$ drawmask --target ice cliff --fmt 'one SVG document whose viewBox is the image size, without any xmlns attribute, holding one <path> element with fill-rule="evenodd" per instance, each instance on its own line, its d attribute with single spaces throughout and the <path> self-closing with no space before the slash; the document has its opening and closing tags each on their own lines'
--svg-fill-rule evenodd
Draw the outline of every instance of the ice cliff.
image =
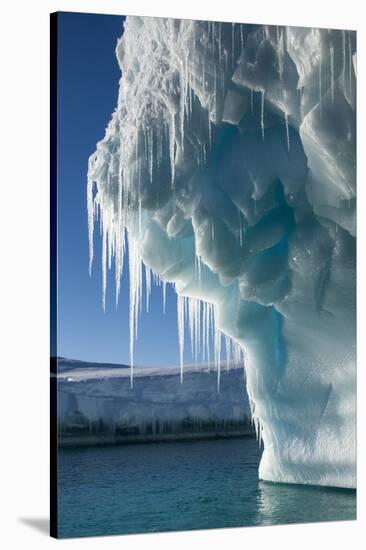
<svg viewBox="0 0 366 550">
<path fill-rule="evenodd" d="M 135 368 L 133 391 L 130 387 L 129 369 L 113 365 L 88 363 L 63 359 L 58 361 L 58 440 L 60 445 L 66 446 L 130 442 L 240 436 L 254 433 L 252 424 L 249 404 L 245 386 L 245 378 L 242 365 L 227 364 L 222 374 L 220 394 L 217 390 L 216 372 L 206 365 L 186 366 L 184 384 L 179 383 L 179 368 Z"/>
<path fill-rule="evenodd" d="M 98 219 L 101 231 L 103 287 L 106 292 L 106 272 L 114 259 L 118 300 L 124 256 L 129 249 L 131 384 L 133 380 L 133 352 L 144 286 L 148 298 L 152 278 L 176 287 L 182 380 L 183 376 L 185 330 L 189 331 L 195 353 L 209 353 L 209 339 L 214 339 L 215 365 L 220 385 L 221 334 L 231 355 L 244 354 L 248 390 L 253 418 L 264 447 L 259 474 L 264 480 L 350 487 L 356 487 L 356 364 L 355 323 L 356 191 L 355 170 L 356 34 L 351 31 L 128 17 L 116 51 L 122 74 L 118 104 L 103 138 L 89 161 L 88 192 L 90 268 L 93 260 L 94 224 Z"/>
</svg>

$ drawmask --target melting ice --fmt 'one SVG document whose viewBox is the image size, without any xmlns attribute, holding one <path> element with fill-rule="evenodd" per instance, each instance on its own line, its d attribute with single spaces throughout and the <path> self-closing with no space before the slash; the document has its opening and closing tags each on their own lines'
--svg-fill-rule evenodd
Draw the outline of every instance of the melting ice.
<svg viewBox="0 0 366 550">
<path fill-rule="evenodd" d="M 117 301 L 126 250 L 128 254 L 130 281 L 130 329 L 131 385 L 133 381 L 133 356 L 145 277 L 148 302 L 152 279 L 176 288 L 181 374 L 183 382 L 185 332 L 189 333 L 194 356 L 201 353 L 210 361 L 210 338 L 214 341 L 213 368 L 217 369 L 219 390 L 221 346 L 224 341 L 228 358 L 245 354 L 247 385 L 255 426 L 264 446 L 259 475 L 266 480 L 347 487 L 356 486 L 355 419 L 356 402 L 355 293 L 356 184 L 355 175 L 356 35 L 349 31 L 128 17 L 116 51 L 122 74 L 117 107 L 102 140 L 89 160 L 88 201 L 90 269 L 93 261 L 94 223 L 99 222 L 102 242 L 103 304 L 105 300 L 107 270 L 115 263 Z"/>
</svg>

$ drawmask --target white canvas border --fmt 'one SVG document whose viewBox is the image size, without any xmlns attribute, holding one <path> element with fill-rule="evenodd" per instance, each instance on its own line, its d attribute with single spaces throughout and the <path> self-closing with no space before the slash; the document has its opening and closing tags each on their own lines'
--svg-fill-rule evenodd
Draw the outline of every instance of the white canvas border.
<svg viewBox="0 0 366 550">
<path fill-rule="evenodd" d="M 365 179 L 365 132 L 362 122 L 366 120 L 364 103 L 361 98 L 366 97 L 365 82 L 365 25 L 361 2 L 350 0 L 346 3 L 324 2 L 308 0 L 302 3 L 286 1 L 249 3 L 230 0 L 226 2 L 184 0 L 181 4 L 159 0 L 153 2 L 125 0 L 56 0 L 32 2 L 14 0 L 2 5 L 0 39 L 2 85 L 0 106 L 2 167 L 1 174 L 1 249 L 2 387 L 1 395 L 2 445 L 1 491 L 2 495 L 1 536 L 5 548 L 34 547 L 41 550 L 53 544 L 60 544 L 23 522 L 28 518 L 48 518 L 48 508 L 48 259 L 49 139 L 48 135 L 49 75 L 48 61 L 49 41 L 49 13 L 56 10 L 119 14 L 136 14 L 276 24 L 346 28 L 358 30 L 358 271 L 358 346 L 358 382 L 359 410 L 358 469 L 359 475 L 358 522 L 183 532 L 170 534 L 96 538 L 63 541 L 67 547 L 110 548 L 122 545 L 127 549 L 144 548 L 164 550 L 202 547 L 259 548 L 343 548 L 347 546 L 358 549 L 365 534 L 365 446 L 364 442 L 366 378 L 363 367 L 365 360 L 364 313 L 366 306 L 362 281 L 366 280 L 365 265 L 365 222 L 362 215 L 365 198 L 363 183 Z"/>
</svg>

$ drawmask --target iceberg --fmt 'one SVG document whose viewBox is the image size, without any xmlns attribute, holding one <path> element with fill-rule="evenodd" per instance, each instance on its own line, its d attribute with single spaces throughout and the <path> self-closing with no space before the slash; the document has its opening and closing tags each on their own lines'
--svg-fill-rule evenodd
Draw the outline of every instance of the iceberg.
<svg viewBox="0 0 366 550">
<path fill-rule="evenodd" d="M 58 444 L 63 447 L 157 441 L 164 441 L 254 435 L 243 369 L 243 365 L 237 365 L 231 362 L 223 368 L 220 393 L 218 393 L 216 372 L 208 365 L 186 365 L 184 384 L 179 383 L 180 367 L 135 367 L 135 383 L 131 392 L 128 368 L 116 365 L 88 363 L 59 358 L 57 373 L 58 399 Z"/>
<path fill-rule="evenodd" d="M 214 364 L 220 386 L 222 339 L 233 357 L 244 356 L 248 396 L 257 435 L 264 447 L 258 475 L 264 480 L 354 488 L 356 483 L 356 33 L 352 31 L 134 17 L 127 17 L 116 51 L 121 73 L 118 103 L 101 142 L 89 159 L 87 195 L 91 270 L 93 259 L 94 224 L 99 222 L 102 242 L 103 303 L 105 299 L 107 270 L 114 264 L 117 302 L 124 259 L 129 263 L 131 386 L 134 379 L 133 355 L 144 288 L 147 302 L 152 283 L 173 284 L 176 290 L 180 349 L 180 380 L 184 384 L 184 351 L 185 329 L 189 332 L 194 352 L 209 355 L 211 338 L 214 343 Z"/>
</svg>

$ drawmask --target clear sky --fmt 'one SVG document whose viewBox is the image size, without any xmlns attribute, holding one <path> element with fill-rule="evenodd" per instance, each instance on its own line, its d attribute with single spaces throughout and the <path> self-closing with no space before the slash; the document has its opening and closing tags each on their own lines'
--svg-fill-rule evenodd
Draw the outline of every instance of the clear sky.
<svg viewBox="0 0 366 550">
<path fill-rule="evenodd" d="M 86 189 L 88 156 L 95 150 L 95 145 L 104 135 L 105 128 L 116 105 L 120 72 L 114 52 L 117 40 L 122 34 L 123 17 L 116 16 L 62 13 L 59 17 L 59 49 L 58 68 L 59 98 L 58 127 L 59 162 L 58 167 L 58 207 L 59 211 L 58 240 L 58 355 L 76 359 L 129 364 L 128 293 L 128 277 L 127 266 L 123 277 L 120 303 L 116 311 L 114 300 L 114 272 L 110 273 L 107 289 L 106 313 L 102 308 L 101 267 L 101 244 L 96 231 L 94 264 L 91 279 L 88 273 L 88 246 Z M 173 289 L 167 288 L 167 305 L 165 317 L 162 311 L 162 292 L 160 288 L 153 288 L 149 313 L 143 313 L 140 323 L 139 338 L 136 344 L 135 365 L 177 365 L 179 361 L 176 321 L 176 298 Z M 191 362 L 189 346 L 186 346 L 186 363 Z"/>
</svg>

